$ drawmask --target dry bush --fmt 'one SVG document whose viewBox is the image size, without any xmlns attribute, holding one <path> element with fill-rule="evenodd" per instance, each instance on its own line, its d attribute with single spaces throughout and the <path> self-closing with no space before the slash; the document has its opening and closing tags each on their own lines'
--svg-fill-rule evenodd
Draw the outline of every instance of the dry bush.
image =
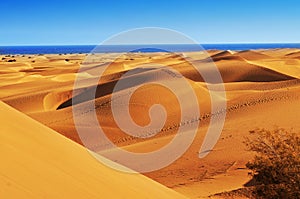
<svg viewBox="0 0 300 199">
<path fill-rule="evenodd" d="M 246 167 L 252 170 L 251 174 L 253 177 L 252 182 L 255 186 L 254 190 L 252 194 L 257 198 L 300 198 L 300 138 L 298 134 L 282 129 L 278 128 L 272 131 L 261 129 L 250 131 L 250 137 L 246 138 L 246 144 L 249 150 L 256 152 L 256 155 L 253 161 L 247 163 Z"/>
</svg>

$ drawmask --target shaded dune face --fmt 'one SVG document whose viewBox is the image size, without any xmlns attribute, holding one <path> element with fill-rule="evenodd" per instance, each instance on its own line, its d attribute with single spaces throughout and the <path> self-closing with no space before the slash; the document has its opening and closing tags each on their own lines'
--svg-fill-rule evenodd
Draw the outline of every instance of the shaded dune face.
<svg viewBox="0 0 300 199">
<path fill-rule="evenodd" d="M 279 81 L 295 79 L 294 77 L 284 74 L 275 71 L 268 68 L 266 68 L 252 64 L 242 61 L 238 61 L 230 62 L 225 61 L 221 62 L 216 63 L 222 76 L 225 83 L 230 82 L 266 82 Z"/>
<path fill-rule="evenodd" d="M 115 79 L 106 81 L 100 80 L 101 83 L 97 84 L 99 85 L 84 88 L 83 91 L 79 92 L 80 94 L 77 95 L 73 98 L 68 100 L 60 105 L 57 109 L 61 109 L 72 105 L 72 100 L 74 105 L 87 101 L 91 100 L 95 98 L 99 98 L 110 94 L 113 92 L 119 92 L 126 89 L 143 84 L 155 81 L 155 79 L 159 78 L 157 70 L 161 70 L 159 69 L 149 69 L 137 68 L 139 69 L 134 69 L 130 70 L 131 74 L 126 76 L 125 80 L 127 84 L 123 86 L 117 90 L 114 90 L 116 83 L 117 85 L 118 79 Z M 80 82 L 79 85 L 81 84 Z"/>
<path fill-rule="evenodd" d="M 300 57 L 300 52 L 298 51 L 296 52 L 292 52 L 285 55 L 286 57 L 291 58 L 298 59 L 299 61 Z"/>
<path fill-rule="evenodd" d="M 211 58 L 207 55 L 194 52 L 186 52 L 181 54 L 161 53 L 130 53 L 122 55 L 108 54 L 101 54 L 93 61 L 85 61 L 86 55 L 54 55 L 15 57 L 16 61 L 11 63 L 0 60 L 0 99 L 10 105 L 74 141 L 82 145 L 86 144 L 91 149 L 98 152 L 103 150 L 102 142 L 90 133 L 99 123 L 107 137 L 116 145 L 125 150 L 137 153 L 154 151 L 170 143 L 178 131 L 181 120 L 181 107 L 178 99 L 187 94 L 187 88 L 180 85 L 176 86 L 176 93 L 158 83 L 176 83 L 178 79 L 187 81 L 198 100 L 197 107 L 189 101 L 185 102 L 187 113 L 196 108 L 200 111 L 198 131 L 193 143 L 183 156 L 167 167 L 144 175 L 149 177 L 190 197 L 208 196 L 214 193 L 240 188 L 248 179 L 245 163 L 254 155 L 246 151 L 243 142 L 243 137 L 247 136 L 247 132 L 258 127 L 269 128 L 276 126 L 299 129 L 300 70 L 299 49 L 275 49 L 273 50 L 224 51 L 215 50 L 207 51 Z M 158 133 L 148 138 L 142 138 L 131 136 L 122 131 L 114 119 L 112 109 L 113 94 L 124 100 L 134 88 L 138 88 L 132 94 L 128 104 L 130 116 L 137 125 L 145 126 L 152 122 L 148 112 L 154 104 L 159 104 L 164 107 L 167 115 L 165 123 Z M 199 149 L 206 134 L 212 114 L 211 105 L 211 95 L 227 103 L 225 124 L 220 138 L 217 144 L 207 157 L 202 159 L 198 158 Z M 225 99 L 220 97 L 218 83 L 206 81 L 192 65 L 197 64 L 206 75 L 214 75 L 211 65 L 213 60 L 223 79 L 226 95 Z M 80 136 L 75 127 L 72 107 L 77 107 L 78 125 L 87 132 Z M 95 111 L 97 118 L 95 123 L 88 123 L 93 116 L 90 109 Z M 127 82 L 115 88 L 122 76 Z M 78 85 L 74 90 L 74 80 L 80 76 Z M 108 66 L 100 78 L 98 72 Z M 180 75 L 174 74 L 176 70 Z"/>
</svg>

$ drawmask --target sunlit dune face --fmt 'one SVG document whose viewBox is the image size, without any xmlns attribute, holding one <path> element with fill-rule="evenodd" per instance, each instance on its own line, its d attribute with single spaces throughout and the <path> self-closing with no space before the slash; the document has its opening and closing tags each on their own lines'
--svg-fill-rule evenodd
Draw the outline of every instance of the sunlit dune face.
<svg viewBox="0 0 300 199">
<path fill-rule="evenodd" d="M 174 135 L 178 129 L 178 125 L 175 125 L 180 123 L 180 116 L 181 114 L 180 109 L 180 105 L 178 101 L 176 96 L 168 89 L 160 85 L 152 84 L 148 84 L 137 89 L 131 97 L 129 107 L 130 114 L 133 120 L 137 125 L 144 126 L 148 125 L 153 120 L 159 120 L 164 119 L 159 114 L 154 117 L 150 118 L 150 110 L 152 106 L 158 104 L 163 107 L 166 114 L 166 120 L 164 126 L 160 129 L 149 129 L 149 132 L 141 132 L 141 138 L 137 137 L 137 142 L 143 141 L 171 134 L 165 141 L 164 144 L 166 144 L 173 139 Z M 144 151 L 132 151 L 135 152 L 149 152 L 150 148 L 144 148 Z M 157 150 L 163 146 L 157 145 L 156 148 L 151 148 L 151 150 Z M 146 136 L 150 136 L 149 134 L 154 134 L 148 138 L 142 138 L 144 137 L 143 133 Z"/>
<path fill-rule="evenodd" d="M 151 118 L 150 118 L 148 113 L 150 108 L 154 105 L 157 104 L 161 105 L 165 110 L 168 116 L 180 115 L 180 105 L 178 101 L 176 96 L 168 89 L 160 85 L 153 84 L 149 84 L 139 87 L 134 93 L 131 97 L 129 107 L 130 113 L 133 119 L 138 125 L 145 126 L 150 123 Z M 169 124 L 172 120 L 170 119 L 165 122 Z M 177 122 L 175 118 L 174 124 L 180 121 L 180 118 Z M 140 111 L 139 106 L 145 111 Z M 155 119 L 160 119 L 158 118 L 152 118 Z M 177 89 L 180 90 L 180 88 Z"/>
</svg>

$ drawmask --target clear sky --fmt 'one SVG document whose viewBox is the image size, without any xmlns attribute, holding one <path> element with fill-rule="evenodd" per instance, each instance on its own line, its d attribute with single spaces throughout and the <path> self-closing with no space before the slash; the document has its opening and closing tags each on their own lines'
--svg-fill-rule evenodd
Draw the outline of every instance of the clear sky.
<svg viewBox="0 0 300 199">
<path fill-rule="evenodd" d="M 300 0 L 284 0 L 280 1 L 272 0 L 154 0 L 100 0 L 96 1 L 82 0 L 35 0 L 37 1 L 29 0 L 20 1 L 14 0 L 5 0 L 1 2 L 0 13 L 1 26 L 0 27 L 0 45 L 30 45 L 85 44 L 98 44 L 107 38 L 122 31 L 133 28 L 148 27 L 160 27 L 173 29 L 181 32 L 191 37 L 201 44 L 206 43 L 268 43 L 273 42 L 278 43 L 283 42 L 300 43 Z"/>
</svg>

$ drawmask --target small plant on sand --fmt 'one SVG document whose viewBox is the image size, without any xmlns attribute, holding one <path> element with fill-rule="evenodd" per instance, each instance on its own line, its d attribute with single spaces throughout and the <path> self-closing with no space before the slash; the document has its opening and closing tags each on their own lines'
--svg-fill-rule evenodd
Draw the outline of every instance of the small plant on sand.
<svg viewBox="0 0 300 199">
<path fill-rule="evenodd" d="M 255 198 L 300 198 L 300 138 L 298 134 L 282 129 L 278 128 L 272 131 L 261 129 L 250 131 L 251 137 L 246 138 L 246 144 L 249 150 L 256 152 L 254 160 L 246 164 L 247 168 L 252 169 L 251 175 L 253 176 L 252 183 L 254 185 L 253 194 Z"/>
</svg>

